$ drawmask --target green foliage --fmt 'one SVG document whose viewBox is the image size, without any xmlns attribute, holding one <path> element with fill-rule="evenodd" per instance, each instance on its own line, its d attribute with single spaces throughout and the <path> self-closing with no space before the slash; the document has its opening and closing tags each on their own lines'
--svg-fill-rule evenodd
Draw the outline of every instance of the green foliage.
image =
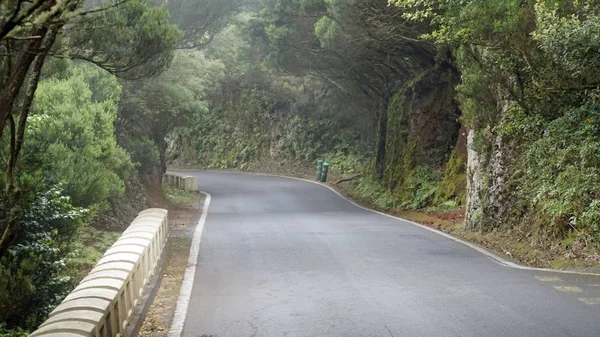
<svg viewBox="0 0 600 337">
<path fill-rule="evenodd" d="M 209 110 L 194 115 L 190 127 L 180 130 L 184 139 L 189 137 L 193 140 L 195 148 L 199 154 L 199 162 L 210 167 L 221 168 L 239 167 L 261 157 L 261 152 L 266 149 L 260 146 L 266 136 L 261 126 L 265 124 L 265 116 L 262 112 L 263 106 L 270 103 L 263 101 L 269 98 L 261 96 L 265 92 L 258 89 L 221 103 Z"/>
<path fill-rule="evenodd" d="M 136 152 L 141 151 L 146 153 L 145 157 L 136 160 L 144 160 L 139 172 L 147 173 L 156 172 L 160 173 L 166 168 L 168 143 L 166 139 L 169 134 L 178 128 L 200 118 L 207 109 L 206 95 L 219 90 L 219 81 L 222 77 L 224 67 L 222 63 L 209 60 L 201 52 L 176 52 L 171 68 L 159 77 L 139 82 L 126 82 L 124 93 L 119 105 L 119 117 L 117 124 L 119 143 L 124 145 L 130 151 Z M 153 154 L 149 142 L 139 143 L 145 137 L 155 145 L 159 155 L 158 163 L 151 158 Z M 139 147 L 145 145 L 145 150 Z"/>
<path fill-rule="evenodd" d="M 307 117 L 302 117 L 296 114 L 298 110 L 305 109 L 297 102 L 290 105 L 283 99 L 276 101 L 262 90 L 254 89 L 251 93 L 220 103 L 205 113 L 195 115 L 190 127 L 180 130 L 181 134 L 180 139 L 193 139 L 199 163 L 211 167 L 219 168 L 244 167 L 269 157 L 279 160 L 310 160 L 329 154 L 339 159 L 337 163 L 348 162 L 343 167 L 349 171 L 357 171 L 356 163 L 351 163 L 353 155 L 358 158 L 357 151 L 359 147 L 356 133 L 350 128 L 341 126 L 337 120 L 328 118 L 326 114 Z M 195 159 L 189 157 L 178 159 L 188 163 Z"/>
<path fill-rule="evenodd" d="M 384 186 L 381 182 L 373 179 L 361 179 L 357 186 L 357 191 L 365 198 L 372 201 L 379 207 L 386 210 L 414 209 L 416 210 L 425 208 L 433 205 L 433 199 L 440 183 L 441 178 L 439 173 L 422 166 L 418 166 L 403 175 L 403 181 L 401 185 L 397 185 L 395 190 L 391 191 L 388 186 Z"/>
<path fill-rule="evenodd" d="M 30 335 L 30 333 L 20 328 L 13 329 L 7 328 L 6 323 L 2 322 L 1 324 L 0 322 L 0 336 L 7 337 L 26 337 Z"/>
<path fill-rule="evenodd" d="M 405 178 L 414 165 L 413 160 L 413 155 L 416 144 L 414 140 L 409 141 L 409 122 L 407 112 L 404 108 L 405 99 L 404 92 L 400 92 L 394 96 L 387 112 L 387 119 L 386 152 L 385 170 L 383 180 L 393 190 L 398 184 L 402 185 Z"/>
<path fill-rule="evenodd" d="M 466 160 L 457 155 L 456 150 L 453 151 L 447 164 L 443 179 L 437 188 L 433 202 L 433 205 L 438 206 L 445 204 L 449 201 L 456 206 L 461 206 L 465 204 L 466 198 L 466 183 L 467 179 L 466 174 Z"/>
<path fill-rule="evenodd" d="M 591 233 L 596 239 L 600 239 L 600 198 L 597 187 L 600 182 L 600 128 L 600 117 L 598 113 L 600 106 L 591 103 L 580 108 L 569 110 L 564 116 L 553 121 L 547 125 L 543 136 L 533 143 L 526 152 L 520 167 L 522 173 L 520 194 L 524 200 L 530 200 L 529 206 L 538 216 L 547 218 L 547 228 L 554 228 L 558 233 L 571 229 L 577 231 Z"/>
<path fill-rule="evenodd" d="M 544 132 L 547 122 L 545 119 L 540 116 L 527 114 L 522 108 L 517 105 L 512 105 L 505 113 L 500 123 L 496 127 L 497 133 L 508 140 L 512 140 L 521 147 L 526 148 L 539 139 L 540 135 Z"/>
<path fill-rule="evenodd" d="M 440 174 L 424 166 L 418 166 L 406 176 L 404 185 L 399 187 L 400 205 L 402 208 L 415 209 L 421 209 L 431 205 L 435 194 L 438 188 L 440 181 Z"/>
<path fill-rule="evenodd" d="M 329 154 L 333 159 L 332 163 L 337 161 L 338 164 L 345 162 L 351 166 L 352 157 L 358 157 L 357 150 L 359 145 L 356 140 L 359 138 L 351 128 L 345 128 L 341 127 L 340 122 L 326 112 L 322 115 L 318 115 L 304 118 L 297 116 L 290 120 L 283 122 L 287 135 L 284 139 L 282 147 L 282 155 L 283 159 L 296 160 L 313 160 L 320 156 L 327 157 L 325 154 Z M 340 165 L 335 166 L 341 169 Z"/>
<path fill-rule="evenodd" d="M 112 243 L 118 234 L 107 234 L 89 229 L 78 230 L 83 222 L 88 224 L 99 210 L 108 210 L 107 206 L 123 194 L 126 187 L 137 186 L 131 179 L 137 179 L 129 155 L 116 143 L 114 126 L 122 90 L 114 75 L 128 79 L 141 79 L 160 75 L 172 62 L 172 48 L 182 34 L 164 6 L 157 6 L 149 0 L 107 1 L 36 1 L 24 3 L 11 1 L 0 6 L 0 75 L 2 103 L 0 109 L 0 149 L 3 160 L 0 173 L 4 185 L 0 191 L 0 245 L 0 334 L 20 336 L 35 328 L 74 285 L 72 276 L 79 279 L 94 264 L 102 251 Z M 175 111 L 195 109 L 198 105 L 193 89 L 183 92 L 177 88 L 158 87 L 157 101 L 170 105 L 177 101 L 188 105 Z M 141 137 L 131 142 L 136 159 L 150 166 L 156 164 L 158 153 L 153 141 Z M 206 41 L 210 29 L 223 24 L 219 14 L 210 12 L 205 17 L 213 23 L 204 25 L 205 29 L 185 28 Z M 27 131 L 21 151 L 22 131 Z M 199 83 L 189 83 L 188 87 L 197 88 Z M 41 80 L 38 85 L 39 69 L 42 65 Z M 19 121 L 16 136 L 14 121 Z M 156 104 L 155 111 L 166 107 Z M 27 36 L 36 38 L 18 41 Z M 50 51 L 54 57 L 45 57 Z M 226 1 L 213 1 L 222 5 Z M 175 0 L 170 5 L 182 2 Z"/>
<path fill-rule="evenodd" d="M 176 46 L 180 48 L 193 49 L 195 48 L 200 49 L 206 47 L 213 40 L 214 36 L 229 25 L 231 19 L 238 11 L 238 7 L 242 4 L 242 0 L 168 0 L 165 4 L 172 16 L 173 20 L 182 31 L 183 34 L 177 42 Z"/>
<path fill-rule="evenodd" d="M 152 6 L 149 0 L 130 0 L 113 7 L 74 21 L 74 29 L 67 29 L 68 39 L 64 40 L 62 47 L 65 53 L 76 59 L 82 59 L 93 63 L 120 77 L 138 79 L 159 74 L 167 67 L 171 59 L 171 49 L 181 34 L 179 28 L 171 22 L 170 14 L 164 7 Z"/>
<path fill-rule="evenodd" d="M 501 43 L 506 41 L 519 24 L 521 15 L 526 15 L 525 9 L 533 2 L 520 0 L 456 1 L 421 0 L 389 0 L 389 3 L 406 9 L 404 16 L 409 20 L 426 22 L 435 29 L 424 37 L 434 39 L 438 44 L 460 44 L 486 41 L 492 38 Z"/>
<path fill-rule="evenodd" d="M 319 39 L 323 48 L 329 48 L 335 46 L 335 40 L 339 32 L 340 28 L 337 23 L 337 22 L 326 16 L 324 16 L 318 20 L 315 25 L 315 34 Z"/>
<path fill-rule="evenodd" d="M 163 190 L 167 198 L 171 201 L 177 204 L 189 205 L 193 205 L 198 203 L 199 199 L 199 193 L 186 191 L 179 188 L 172 187 L 168 185 L 163 184 Z"/>
<path fill-rule="evenodd" d="M 311 12 L 325 9 L 325 5 L 327 1 L 321 0 L 302 0 L 300 5 L 302 10 L 307 12 Z"/>
<path fill-rule="evenodd" d="M 483 171 L 482 207 L 473 216 L 486 225 L 498 207 L 486 199 L 491 190 L 499 190 L 511 214 L 523 219 L 540 218 L 540 233 L 554 232 L 572 243 L 579 237 L 600 241 L 600 199 L 595 187 L 600 183 L 600 157 L 598 87 L 600 13 L 597 1 L 521 0 L 394 0 L 386 1 L 304 0 L 267 0 L 243 4 L 244 13 L 237 15 L 239 0 L 171 0 L 154 7 L 149 0 L 134 0 L 81 17 L 65 9 L 65 1 L 57 5 L 69 22 L 52 50 L 57 55 L 90 62 L 122 78 L 144 80 L 121 83 L 101 69 L 58 58 L 48 59 L 36 95 L 20 167 L 28 173 L 17 176 L 25 211 L 22 230 L 11 252 L 0 261 L 0 322 L 0 335 L 16 326 L 32 330 L 78 278 L 82 277 L 119 234 L 99 232 L 81 223 L 122 194 L 137 162 L 140 175 L 161 173 L 167 163 L 194 164 L 216 168 L 244 168 L 268 159 L 280 162 L 326 158 L 333 167 L 346 174 L 363 173 L 356 189 L 383 210 L 420 209 L 432 206 L 453 207 L 465 205 L 466 159 L 453 150 L 457 120 L 476 134 L 475 147 L 485 167 L 501 145 L 507 180 L 493 187 L 491 168 Z M 3 75 L 19 59 L 16 52 L 1 46 L 0 70 Z M 174 202 L 196 203 L 198 195 L 164 187 L 167 194 Z M 48 22 L 46 9 L 42 16 L 30 20 L 10 33 L 28 33 L 32 22 Z M 376 180 L 366 165 L 375 154 L 380 162 Z M 6 210 L 0 210 L 0 229 L 4 229 Z M 4 156 L 9 138 L 5 135 L 0 144 Z M 460 105 L 462 117 L 454 106 L 453 96 Z M 172 52 L 173 45 L 191 50 Z M 2 18 L 10 18 L 3 6 L 0 10 Z M 173 25 L 167 7 L 180 28 Z"/>
<path fill-rule="evenodd" d="M 50 183 L 64 182 L 65 192 L 70 195 L 75 205 L 86 207 L 102 204 L 109 198 L 121 195 L 124 190 L 124 184 L 121 178 L 133 167 L 127 153 L 117 145 L 114 135 L 114 123 L 116 118 L 117 100 L 121 89 L 115 79 L 105 74 L 104 78 L 98 74 L 98 70 L 90 67 L 75 67 L 71 76 L 66 79 L 50 79 L 40 82 L 32 113 L 29 121 L 28 138 L 25 149 L 25 161 L 27 165 L 41 171 L 44 179 Z M 92 88 L 99 89 L 95 93 Z"/>
<path fill-rule="evenodd" d="M 350 174 L 363 173 L 365 170 L 365 164 L 367 161 L 365 157 L 354 154 L 345 154 L 341 152 L 335 152 L 337 153 L 327 154 L 323 156 L 330 165 L 334 169 L 343 174 Z"/>
<path fill-rule="evenodd" d="M 352 155 L 357 153 L 368 133 L 361 135 L 359 131 L 369 127 L 361 110 L 347 105 L 339 106 L 339 93 L 328 88 L 323 82 L 311 77 L 294 77 L 276 73 L 273 69 L 265 68 L 265 64 L 256 58 L 256 46 L 250 43 L 248 35 L 251 31 L 243 28 L 254 25 L 249 17 L 243 15 L 238 17 L 236 23 L 216 36 L 205 56 L 188 57 L 178 53 L 175 62 L 185 59 L 189 62 L 173 80 L 173 84 L 198 89 L 197 96 L 207 103 L 205 109 L 195 109 L 187 125 L 175 128 L 169 137 L 171 143 L 168 157 L 171 162 L 178 164 L 198 164 L 214 168 L 244 168 L 266 159 L 281 161 L 311 160 L 329 153 L 333 155 Z M 197 72 L 188 71 L 194 67 L 205 69 Z"/>
<path fill-rule="evenodd" d="M 462 122 L 476 133 L 476 149 L 483 159 L 483 165 L 492 163 L 490 155 L 501 156 L 501 167 L 485 167 L 483 186 L 490 186 L 480 191 L 472 191 L 483 198 L 483 210 L 477 210 L 482 224 L 518 223 L 520 219 L 497 219 L 511 214 L 523 219 L 549 218 L 537 235 L 550 232 L 563 235 L 570 229 L 586 237 L 596 236 L 593 224 L 597 213 L 597 196 L 591 187 L 597 182 L 594 147 L 597 141 L 585 122 L 595 108 L 593 104 L 597 98 L 598 80 L 594 76 L 600 64 L 598 41 L 599 14 L 597 1 L 550 0 L 534 1 L 500 0 L 478 1 L 393 0 L 389 3 L 404 8 L 404 18 L 432 26 L 433 31 L 425 37 L 435 42 L 439 48 L 452 50 L 463 79 L 457 89 L 457 98 L 463 111 Z M 490 193 L 501 194 L 502 206 L 486 200 Z M 499 171 L 504 172 L 503 180 L 495 180 Z M 502 214 L 501 210 L 507 208 L 511 210 Z"/>
<path fill-rule="evenodd" d="M 457 53 L 459 61 L 470 64 L 462 69 L 461 74 L 461 83 L 456 87 L 457 97 L 461 105 L 462 116 L 461 117 L 462 122 L 468 127 L 477 130 L 486 128 L 487 126 L 495 124 L 500 114 L 498 110 L 494 88 L 494 84 L 497 78 L 488 71 L 491 65 L 501 60 L 490 55 L 485 60 L 481 61 L 469 51 L 460 47 Z M 485 62 L 484 65 L 479 63 Z"/>
<path fill-rule="evenodd" d="M 133 168 L 128 154 L 116 144 L 114 129 L 116 106 L 121 94 L 121 87 L 113 76 L 94 66 L 78 65 L 68 62 L 48 71 L 49 78 L 40 82 L 28 124 L 23 156 L 20 164 L 28 173 L 19 174 L 18 183 L 23 192 L 20 201 L 24 210 L 18 235 L 8 253 L 0 262 L 0 321 L 6 322 L 6 328 L 20 327 L 29 330 L 35 329 L 72 288 L 79 278 L 97 261 L 98 253 L 91 255 L 85 265 L 76 261 L 81 258 L 78 250 L 81 225 L 90 221 L 97 211 L 106 209 L 109 199 L 119 196 L 124 190 L 123 179 L 128 176 Z M 7 215 L 5 210 L 0 216 L 0 229 L 3 230 Z M 96 245 L 87 243 L 84 254 L 90 254 Z M 96 235 L 94 239 L 100 239 L 101 235 Z"/>
<path fill-rule="evenodd" d="M 69 249 L 67 245 L 77 229 L 86 216 L 87 210 L 72 206 L 70 198 L 65 196 L 61 186 L 56 186 L 48 191 L 39 193 L 35 197 L 30 204 L 25 205 L 25 213 L 21 233 L 10 250 L 8 255 L 0 260 L 0 321 L 4 322 L 10 327 L 21 327 L 27 329 L 33 329 L 43 321 L 47 315 L 64 297 L 73 285 L 70 277 L 65 275 Z M 2 220 L 0 220 L 0 228 L 3 228 Z"/>
<path fill-rule="evenodd" d="M 88 225 L 84 225 L 79 227 L 74 235 L 77 239 L 69 246 L 70 252 L 67 260 L 66 269 L 66 274 L 73 278 L 75 284 L 84 278 L 102 257 L 105 251 L 113 245 L 123 233 L 115 232 L 111 232 L 98 230 Z"/>
<path fill-rule="evenodd" d="M 132 161 L 139 164 L 138 169 L 140 173 L 148 174 L 152 173 L 154 168 L 160 166 L 160 155 L 159 150 L 154 142 L 147 137 L 148 136 L 144 136 L 140 139 L 131 140 L 126 147 L 131 156 Z"/>
<path fill-rule="evenodd" d="M 381 186 L 381 184 L 375 180 L 369 179 L 360 179 L 356 187 L 361 196 L 371 201 L 380 208 L 384 210 L 389 210 L 396 209 L 397 203 L 391 192 L 387 189 Z"/>
<path fill-rule="evenodd" d="M 574 77 L 580 77 L 587 78 L 592 75 L 588 71 L 600 68 L 600 59 L 597 55 L 600 51 L 600 12 L 596 1 L 578 1 L 573 3 L 569 14 L 565 15 L 561 8 L 560 4 L 553 1 L 537 1 L 535 7 L 537 28 L 533 35 L 534 40 L 540 43 L 540 47 L 559 65 L 565 68 Z"/>
</svg>

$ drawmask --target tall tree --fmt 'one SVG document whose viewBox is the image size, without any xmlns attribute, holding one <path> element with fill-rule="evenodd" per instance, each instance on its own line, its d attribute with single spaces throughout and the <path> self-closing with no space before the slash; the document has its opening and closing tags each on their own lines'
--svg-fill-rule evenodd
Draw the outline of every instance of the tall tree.
<svg viewBox="0 0 600 337">
<path fill-rule="evenodd" d="M 151 6 L 147 0 L 112 1 L 97 8 L 87 8 L 83 0 L 56 1 L 32 1 L 12 0 L 0 7 L 0 49 L 2 53 L 0 67 L 0 138 L 4 133 L 5 127 L 9 126 L 9 144 L 4 175 L 3 207 L 8 210 L 8 217 L 0 231 L 0 258 L 5 254 L 18 233 L 22 214 L 20 203 L 21 192 L 17 183 L 17 164 L 25 137 L 27 121 L 44 62 L 48 56 L 81 59 L 91 62 L 119 76 L 139 78 L 159 74 L 170 62 L 170 51 L 179 36 L 179 28 L 169 22 L 169 15 L 165 8 Z"/>
<path fill-rule="evenodd" d="M 173 17 L 174 22 L 178 23 L 183 32 L 176 45 L 177 49 L 197 49 L 207 46 L 220 31 L 228 25 L 232 17 L 238 10 L 244 1 L 238 0 L 168 0 L 166 4 Z"/>
<path fill-rule="evenodd" d="M 392 7 L 384 0 L 352 1 L 311 1 L 272 0 L 267 1 L 254 30 L 256 35 L 271 52 L 267 52 L 266 58 L 283 69 L 296 73 L 308 73 L 331 83 L 358 101 L 371 103 L 376 98 L 375 116 L 379 124 L 376 161 L 376 171 L 379 178 L 383 177 L 386 152 L 387 126 L 388 119 L 387 112 L 392 96 L 403 86 L 416 76 L 440 62 L 449 64 L 445 54 L 437 57 L 436 51 L 430 42 L 420 40 L 419 36 L 429 31 L 427 26 L 405 19 L 401 9 Z"/>
</svg>

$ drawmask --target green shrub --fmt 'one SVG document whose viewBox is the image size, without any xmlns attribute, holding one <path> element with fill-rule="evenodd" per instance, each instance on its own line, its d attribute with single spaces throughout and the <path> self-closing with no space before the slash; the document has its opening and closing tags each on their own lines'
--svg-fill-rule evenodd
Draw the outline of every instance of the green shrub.
<svg viewBox="0 0 600 337">
<path fill-rule="evenodd" d="M 20 328 L 11 329 L 7 327 L 5 323 L 1 322 L 0 325 L 0 336 L 5 337 L 26 337 L 30 335 L 30 333 Z"/>
<path fill-rule="evenodd" d="M 103 255 L 106 250 L 112 246 L 118 239 L 122 233 L 118 232 L 111 232 L 98 230 L 89 225 L 84 225 L 79 227 L 75 234 L 76 238 L 69 247 L 70 252 L 68 257 L 66 274 L 73 278 L 75 282 L 79 282 L 96 264 Z"/>
<path fill-rule="evenodd" d="M 109 198 L 121 195 L 124 191 L 123 176 L 133 168 L 129 155 L 116 143 L 114 124 L 117 112 L 117 101 L 120 91 L 120 87 L 114 78 L 105 80 L 102 93 L 94 93 L 87 82 L 89 76 L 97 76 L 96 72 L 87 68 L 75 70 L 73 75 L 63 80 L 51 79 L 40 82 L 36 95 L 35 102 L 28 126 L 28 136 L 24 151 L 24 161 L 31 171 L 37 170 L 48 184 L 64 183 L 65 193 L 71 197 L 74 205 L 84 207 L 103 204 Z"/>
<path fill-rule="evenodd" d="M 73 235 L 88 212 L 84 209 L 73 207 L 70 198 L 65 196 L 61 186 L 56 186 L 48 191 L 37 195 L 31 204 L 24 206 L 25 212 L 20 233 L 8 253 L 0 261 L 0 321 L 5 323 L 7 328 L 19 327 L 27 329 L 34 329 L 44 320 L 47 315 L 66 295 L 72 287 L 72 279 L 65 274 L 69 244 Z M 4 228 L 2 223 L 4 216 L 0 220 L 0 229 Z"/>
<path fill-rule="evenodd" d="M 131 156 L 132 161 L 139 164 L 138 170 L 141 175 L 143 173 L 148 174 L 152 173 L 155 169 L 160 167 L 160 155 L 159 150 L 155 143 L 146 136 L 142 136 L 144 137 L 130 141 L 127 147 L 128 152 Z"/>
<path fill-rule="evenodd" d="M 433 199 L 435 194 L 438 189 L 438 186 L 440 182 L 440 173 L 433 171 L 426 167 L 422 166 L 418 166 L 414 171 L 412 181 L 412 186 L 410 186 L 411 192 L 411 197 L 407 200 L 403 200 L 403 207 L 413 209 L 421 209 L 432 205 Z"/>
<path fill-rule="evenodd" d="M 440 174 L 423 166 L 419 166 L 413 170 L 410 170 L 408 175 L 404 176 L 402 185 L 396 186 L 396 190 L 391 192 L 389 188 L 383 186 L 381 182 L 373 179 L 360 179 L 357 185 L 357 189 L 361 196 L 373 202 L 379 207 L 383 209 L 422 209 L 432 205 L 434 196 L 440 183 Z"/>
<path fill-rule="evenodd" d="M 357 191 L 366 199 L 372 202 L 380 208 L 386 210 L 395 209 L 397 205 L 397 200 L 393 197 L 392 193 L 388 190 L 382 187 L 380 183 L 372 179 L 360 179 L 357 185 Z"/>
<path fill-rule="evenodd" d="M 569 229 L 593 234 L 596 238 L 600 239 L 599 225 L 600 221 L 600 193 L 598 189 L 600 182 L 600 122 L 599 105 L 590 104 L 583 107 L 570 110 L 561 117 L 548 124 L 543 134 L 526 152 L 519 166 L 519 172 L 522 176 L 520 180 L 521 184 L 519 191 L 522 199 L 529 201 L 529 208 L 539 216 L 547 219 L 547 226 L 561 232 Z"/>
</svg>

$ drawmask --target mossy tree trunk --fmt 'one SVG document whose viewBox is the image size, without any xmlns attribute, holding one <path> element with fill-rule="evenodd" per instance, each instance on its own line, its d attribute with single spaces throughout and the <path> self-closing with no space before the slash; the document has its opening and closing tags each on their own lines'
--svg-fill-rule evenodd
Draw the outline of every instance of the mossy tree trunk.
<svg viewBox="0 0 600 337">
<path fill-rule="evenodd" d="M 384 177 L 385 171 L 385 166 L 387 141 L 388 119 L 388 107 L 389 103 L 385 102 L 379 110 L 378 119 L 378 133 L 376 155 L 376 176 L 379 181 Z"/>
<path fill-rule="evenodd" d="M 0 259 L 4 256 L 15 239 L 19 231 L 22 213 L 22 209 L 20 201 L 21 196 L 21 192 L 16 183 L 16 172 L 17 162 L 23 145 L 26 129 L 26 125 L 30 110 L 40 78 L 41 72 L 47 53 L 54 43 L 61 28 L 60 26 L 55 25 L 48 28 L 38 31 L 42 35 L 38 43 L 31 46 L 26 50 L 34 56 L 31 62 L 27 62 L 27 69 L 24 70 L 24 76 L 19 89 L 26 89 L 22 94 L 23 98 L 18 107 L 13 107 L 19 93 L 22 90 L 16 90 L 15 97 L 10 103 L 7 120 L 8 120 L 10 129 L 10 138 L 9 153 L 5 173 L 5 181 L 4 192 L 6 197 L 5 206 L 8 211 L 8 215 L 4 230 L 0 239 Z M 25 77 L 29 72 L 29 81 L 24 87 Z"/>
</svg>

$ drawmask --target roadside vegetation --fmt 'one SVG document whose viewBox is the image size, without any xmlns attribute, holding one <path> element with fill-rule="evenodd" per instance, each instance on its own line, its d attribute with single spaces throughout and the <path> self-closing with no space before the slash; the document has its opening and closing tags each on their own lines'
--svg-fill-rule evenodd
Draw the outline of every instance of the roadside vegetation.
<svg viewBox="0 0 600 337">
<path fill-rule="evenodd" d="M 265 171 L 312 177 L 316 158 L 331 162 L 333 178 L 355 177 L 341 186 L 354 197 L 381 210 L 407 216 L 457 234 L 534 265 L 561 267 L 572 263 L 597 264 L 600 260 L 600 112 L 598 74 L 600 63 L 600 2 L 596 0 L 479 0 L 457 1 L 421 0 L 168 0 L 107 0 L 31 1 L 7 0 L 0 7 L 0 335 L 20 335 L 37 327 L 143 207 L 159 205 L 164 196 L 159 180 L 168 166 Z M 190 203 L 193 196 L 167 188 L 164 193 L 177 203 Z"/>
<path fill-rule="evenodd" d="M 165 79 L 174 72 L 164 73 L 172 63 L 175 48 L 201 46 L 209 36 L 220 29 L 228 4 L 220 1 L 170 1 L 170 8 L 158 6 L 147 0 L 113 1 L 31 1 L 9 0 L 0 4 L 0 154 L 0 336 L 26 335 L 44 321 L 49 313 L 87 273 L 137 214 L 149 204 L 153 205 L 161 194 L 160 179 L 165 163 L 161 145 L 171 125 L 180 121 L 177 117 L 193 113 L 193 101 L 178 89 L 168 90 L 171 83 L 155 80 L 163 73 Z M 194 11 L 195 6 L 213 7 L 215 12 Z M 156 97 L 164 106 L 150 101 L 145 97 Z M 161 97 L 155 92 L 166 92 Z M 178 107 L 172 102 L 183 102 Z"/>
<path fill-rule="evenodd" d="M 183 205 L 195 205 L 198 201 L 199 197 L 197 192 L 192 192 L 173 187 L 167 185 L 163 185 L 163 190 L 167 199 L 176 204 Z"/>
</svg>

